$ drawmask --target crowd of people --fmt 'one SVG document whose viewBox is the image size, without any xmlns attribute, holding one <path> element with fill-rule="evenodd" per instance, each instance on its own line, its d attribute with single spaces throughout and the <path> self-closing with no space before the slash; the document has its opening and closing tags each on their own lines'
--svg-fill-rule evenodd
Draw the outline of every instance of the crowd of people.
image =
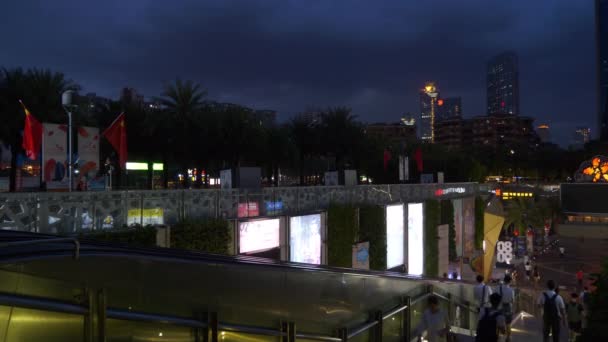
<svg viewBox="0 0 608 342">
<path fill-rule="evenodd" d="M 514 318 L 515 292 L 512 286 L 512 276 L 508 273 L 496 288 L 486 284 L 482 275 L 477 276 L 477 284 L 474 288 L 473 292 L 478 312 L 478 320 L 476 336 L 476 341 L 484 342 L 505 341 L 511 341 L 511 325 Z M 546 289 L 541 293 L 536 301 L 536 305 L 542 312 L 542 333 L 545 342 L 551 341 L 555 342 L 559 341 L 562 328 L 568 329 L 569 335 L 569 341 L 576 341 L 577 337 L 586 326 L 586 316 L 588 316 L 590 294 L 588 288 L 584 287 L 582 293 L 572 292 L 567 302 L 559 292 L 559 288 L 553 280 L 547 280 Z M 426 340 L 430 342 L 449 341 L 453 340 L 450 334 L 450 321 L 447 313 L 440 309 L 438 298 L 431 295 L 428 299 L 428 307 L 423 313 L 420 323 L 413 332 L 421 341 L 422 334 L 426 332 Z"/>
</svg>

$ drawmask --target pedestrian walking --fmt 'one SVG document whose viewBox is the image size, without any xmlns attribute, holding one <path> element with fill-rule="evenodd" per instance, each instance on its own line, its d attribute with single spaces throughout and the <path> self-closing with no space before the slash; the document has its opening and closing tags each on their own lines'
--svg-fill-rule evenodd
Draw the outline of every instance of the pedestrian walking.
<svg viewBox="0 0 608 342">
<path fill-rule="evenodd" d="M 533 276 L 535 284 L 535 288 L 537 287 L 540 282 L 541 278 L 538 268 L 538 266 L 534 266 Z"/>
<path fill-rule="evenodd" d="M 506 342 L 511 342 L 511 325 L 513 318 L 514 289 L 511 286 L 512 279 L 510 275 L 506 275 L 503 280 L 503 284 L 499 285 L 496 291 L 501 297 L 501 302 L 499 307 L 502 311 L 505 318 L 506 330 Z"/>
<path fill-rule="evenodd" d="M 588 318 L 590 314 L 591 306 L 591 293 L 589 292 L 588 287 L 584 286 L 583 291 L 580 296 L 579 299 L 582 303 L 584 312 L 582 322 L 582 328 L 583 330 L 587 328 L 588 322 Z"/>
<path fill-rule="evenodd" d="M 532 266 L 530 262 L 531 261 L 527 261 L 524 266 L 526 275 L 526 280 L 529 282 L 531 279 Z"/>
<path fill-rule="evenodd" d="M 579 297 L 577 293 L 572 293 L 570 300 L 566 305 L 566 311 L 568 320 L 569 336 L 569 341 L 574 342 L 578 336 L 582 331 L 582 323 L 583 313 L 584 309 L 582 304 L 578 302 Z"/>
<path fill-rule="evenodd" d="M 482 308 L 489 306 L 489 298 L 492 293 L 492 289 L 484 283 L 484 276 L 478 275 L 476 279 L 478 284 L 474 288 L 474 297 L 477 302 L 478 310 L 479 313 Z"/>
<path fill-rule="evenodd" d="M 552 335 L 553 342 L 559 342 L 561 324 L 565 325 L 566 312 L 565 311 L 565 304 L 562 297 L 556 292 L 556 283 L 552 280 L 547 281 L 547 289 L 540 296 L 537 301 L 538 307 L 543 310 L 543 332 L 544 342 L 549 342 L 549 336 Z"/>
<path fill-rule="evenodd" d="M 438 297 L 434 296 L 430 296 L 427 301 L 428 307 L 423 313 L 422 318 L 420 322 L 413 332 L 413 335 L 418 337 L 418 341 L 421 341 L 423 335 L 426 331 L 426 340 L 429 342 L 434 342 L 447 341 L 449 334 L 449 329 L 450 325 L 449 318 L 446 312 L 439 307 Z"/>
<path fill-rule="evenodd" d="M 506 334 L 506 321 L 504 313 L 500 309 L 501 297 L 498 293 L 494 293 L 489 297 L 490 307 L 485 307 L 480 314 L 477 328 L 475 342 L 497 342 L 500 334 Z"/>
<path fill-rule="evenodd" d="M 583 268 L 579 268 L 579 269 L 576 274 L 576 276 L 578 287 L 578 291 L 581 291 L 583 287 L 584 273 L 582 269 Z"/>
</svg>

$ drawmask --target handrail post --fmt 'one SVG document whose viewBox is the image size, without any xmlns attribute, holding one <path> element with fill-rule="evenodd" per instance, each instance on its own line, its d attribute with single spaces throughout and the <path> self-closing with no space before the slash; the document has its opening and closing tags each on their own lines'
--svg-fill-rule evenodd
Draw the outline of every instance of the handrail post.
<svg viewBox="0 0 608 342">
<path fill-rule="evenodd" d="M 464 303 L 468 309 L 464 311 L 467 313 L 467 325 L 469 329 L 468 330 L 470 331 L 470 335 L 473 336 L 475 335 L 474 330 L 474 328 L 476 328 L 472 323 L 473 321 L 471 317 L 472 317 L 472 313 L 470 309 L 471 307 L 470 303 L 469 301 L 465 301 Z"/>
<path fill-rule="evenodd" d="M 454 314 L 453 301 L 452 294 L 448 292 L 446 297 L 448 298 L 448 318 L 452 325 L 453 323 L 454 325 L 454 318 L 455 320 Z"/>
<path fill-rule="evenodd" d="M 87 298 L 87 305 L 88 311 L 84 318 L 84 334 L 86 342 L 94 342 L 95 330 L 95 315 L 96 311 L 95 304 L 96 304 L 94 291 L 88 288 L 85 291 Z"/>
<path fill-rule="evenodd" d="M 195 331 L 195 341 L 198 342 L 208 342 L 209 340 L 209 327 L 206 323 L 204 328 L 196 328 Z M 206 313 L 196 312 L 195 316 L 200 322 L 207 323 L 209 322 L 208 314 Z"/>
<path fill-rule="evenodd" d="M 218 342 L 218 333 L 219 321 L 217 312 L 211 312 L 209 316 L 208 332 L 209 332 L 211 336 L 210 336 L 209 340 L 212 342 Z"/>
<path fill-rule="evenodd" d="M 341 340 L 343 342 L 347 342 L 348 340 L 348 333 L 347 328 L 340 328 L 338 331 L 338 336 Z"/>
<path fill-rule="evenodd" d="M 296 340 L 296 336 L 295 338 L 296 333 L 295 328 L 295 323 L 293 322 L 282 322 L 281 325 L 281 332 L 285 334 L 282 336 L 281 341 L 284 342 L 295 342 Z"/>
<path fill-rule="evenodd" d="M 97 294 L 97 312 L 98 334 L 98 342 L 106 342 L 106 318 L 107 300 L 105 292 L 102 288 Z"/>
<path fill-rule="evenodd" d="M 383 332 L 383 312 L 381 311 L 375 311 L 373 319 L 379 323 L 374 327 L 372 332 L 371 333 L 371 337 L 373 338 L 369 339 L 375 342 L 382 342 Z"/>
<path fill-rule="evenodd" d="M 411 342 L 411 310 L 412 312 L 411 297 L 409 296 L 405 296 L 403 300 L 407 306 L 407 308 L 404 313 L 403 315 L 402 322 L 402 326 L 403 336 L 405 337 L 405 341 L 409 342 L 410 340 Z"/>
</svg>

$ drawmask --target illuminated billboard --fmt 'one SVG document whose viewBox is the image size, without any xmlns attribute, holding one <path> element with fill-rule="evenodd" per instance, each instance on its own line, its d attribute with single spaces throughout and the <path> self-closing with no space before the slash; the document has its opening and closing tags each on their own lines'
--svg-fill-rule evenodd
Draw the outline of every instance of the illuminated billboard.
<svg viewBox="0 0 608 342">
<path fill-rule="evenodd" d="M 312 215 L 290 217 L 290 261 L 313 264 L 321 264 L 322 239 L 321 234 L 321 214 L 316 214 Z"/>
<path fill-rule="evenodd" d="M 414 275 L 422 275 L 424 267 L 423 222 L 423 203 L 410 203 L 408 206 L 408 273 Z"/>
<path fill-rule="evenodd" d="M 258 252 L 280 247 L 280 219 L 276 219 L 256 220 L 241 222 L 239 222 L 238 229 L 239 236 L 238 240 L 239 246 L 239 254 Z"/>
<path fill-rule="evenodd" d="M 404 264 L 404 208 L 402 204 L 397 205 L 391 205 L 386 207 L 386 223 L 387 245 L 387 270 Z"/>
</svg>

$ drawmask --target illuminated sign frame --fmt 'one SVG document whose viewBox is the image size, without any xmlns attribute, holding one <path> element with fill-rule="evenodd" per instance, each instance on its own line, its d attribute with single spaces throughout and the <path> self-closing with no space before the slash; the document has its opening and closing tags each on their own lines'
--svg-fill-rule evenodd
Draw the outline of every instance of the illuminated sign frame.
<svg viewBox="0 0 608 342">
<path fill-rule="evenodd" d="M 466 189 L 463 187 L 456 187 L 454 188 L 449 188 L 437 189 L 435 192 L 435 196 L 437 196 L 437 197 L 446 195 L 451 194 L 461 194 L 466 193 Z"/>
<path fill-rule="evenodd" d="M 386 265 L 387 269 L 391 269 L 403 265 L 405 262 L 405 210 L 403 204 L 394 204 L 385 206 L 386 238 L 387 238 Z M 399 210 L 401 215 L 400 217 L 391 217 L 391 214 Z M 400 228 L 400 231 L 395 230 Z"/>
<path fill-rule="evenodd" d="M 237 234 L 237 247 L 238 254 L 253 254 L 270 250 L 276 248 L 281 248 L 282 235 L 281 230 L 282 230 L 281 219 L 279 216 L 274 218 L 260 219 L 240 221 L 237 222 L 236 230 Z M 277 228 L 276 236 L 272 236 L 272 240 L 276 240 L 271 243 L 267 243 L 267 245 L 254 247 L 255 246 L 248 246 L 251 244 L 244 244 L 244 235 L 241 226 L 245 224 L 250 224 L 254 225 L 254 229 L 256 224 L 258 225 L 262 222 L 272 222 L 276 221 Z M 259 237 L 260 235 L 258 231 L 257 234 L 251 235 L 254 237 Z M 242 247 L 246 245 L 246 248 Z"/>
</svg>

